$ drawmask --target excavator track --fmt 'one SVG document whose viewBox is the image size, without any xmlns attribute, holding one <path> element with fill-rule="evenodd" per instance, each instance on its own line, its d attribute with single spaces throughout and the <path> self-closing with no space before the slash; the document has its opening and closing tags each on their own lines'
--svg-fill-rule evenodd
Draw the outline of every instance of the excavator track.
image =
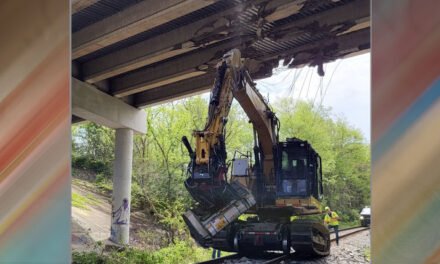
<svg viewBox="0 0 440 264">
<path fill-rule="evenodd" d="M 330 233 L 328 229 L 323 225 L 319 222 L 310 220 L 296 220 L 290 224 L 290 229 L 291 245 L 295 251 L 301 254 L 313 256 L 326 256 L 330 254 Z"/>
<path fill-rule="evenodd" d="M 212 243 L 212 247 L 222 251 L 237 252 L 242 255 L 247 256 L 253 256 L 256 252 L 277 251 L 281 251 L 287 254 L 291 252 L 293 248 L 296 253 L 300 255 L 316 257 L 323 257 L 330 254 L 330 233 L 328 229 L 318 221 L 310 220 L 297 220 L 290 223 L 282 224 L 274 222 L 247 222 L 233 223 L 224 230 L 213 237 Z"/>
<path fill-rule="evenodd" d="M 219 264 L 246 263 L 272 264 L 281 263 L 288 263 L 291 261 L 294 263 L 306 261 L 305 262 L 309 263 L 325 263 L 326 259 L 324 257 L 305 255 L 301 254 L 297 252 L 291 252 L 288 254 L 284 254 L 277 252 L 271 252 L 267 253 L 262 253 L 249 257 L 247 257 L 239 253 L 233 254 L 219 258 L 200 262 L 197 264 Z M 340 239 L 351 236 L 358 233 L 370 229 L 367 227 L 361 227 L 357 226 L 357 227 L 343 229 L 339 230 L 340 234 L 339 237 Z M 335 241 L 334 236 L 331 241 Z"/>
</svg>

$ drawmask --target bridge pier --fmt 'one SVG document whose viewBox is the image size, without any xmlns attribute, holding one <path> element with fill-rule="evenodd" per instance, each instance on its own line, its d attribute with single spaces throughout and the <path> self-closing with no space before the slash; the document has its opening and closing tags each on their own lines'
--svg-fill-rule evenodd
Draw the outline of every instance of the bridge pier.
<svg viewBox="0 0 440 264">
<path fill-rule="evenodd" d="M 133 130 L 126 128 L 116 128 L 115 147 L 115 153 L 114 170 L 113 183 L 112 206 L 111 229 L 111 233 L 110 240 L 118 244 L 129 244 L 130 210 L 131 182 L 133 151 Z"/>
<path fill-rule="evenodd" d="M 129 242 L 130 208 L 131 186 L 132 163 L 133 157 L 133 133 L 145 134 L 147 130 L 146 125 L 146 113 L 142 110 L 136 108 L 97 89 L 97 87 L 81 81 L 72 77 L 72 113 L 78 119 L 88 120 L 110 128 L 114 128 L 116 132 L 115 139 L 115 155 L 113 179 L 112 210 L 110 234 L 110 240 L 115 243 L 126 246 Z"/>
</svg>

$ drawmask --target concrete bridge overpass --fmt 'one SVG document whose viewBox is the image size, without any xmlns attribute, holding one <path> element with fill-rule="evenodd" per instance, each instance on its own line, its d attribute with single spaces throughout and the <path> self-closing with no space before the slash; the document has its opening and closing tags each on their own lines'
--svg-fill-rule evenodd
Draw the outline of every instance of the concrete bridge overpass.
<svg viewBox="0 0 440 264">
<path fill-rule="evenodd" d="M 333 60 L 370 51 L 370 0 L 153 0 L 72 0 L 72 122 L 88 120 L 116 129 L 116 155 L 114 177 L 113 211 L 124 207 L 124 199 L 129 199 L 130 191 L 133 132 L 146 133 L 146 118 L 142 108 L 203 92 L 208 91 L 213 81 L 216 61 L 227 51 L 233 48 L 240 48 L 243 56 L 248 59 L 247 65 L 254 79 L 266 78 L 272 74 L 272 70 L 282 59 L 287 67 L 319 66 Z M 111 239 L 119 243 L 128 243 L 128 224 L 113 224 Z"/>
</svg>

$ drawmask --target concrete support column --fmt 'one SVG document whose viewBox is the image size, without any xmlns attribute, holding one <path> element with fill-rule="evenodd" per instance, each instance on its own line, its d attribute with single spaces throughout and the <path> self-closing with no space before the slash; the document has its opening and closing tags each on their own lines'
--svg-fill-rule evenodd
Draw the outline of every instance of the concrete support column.
<svg viewBox="0 0 440 264">
<path fill-rule="evenodd" d="M 133 155 L 133 130 L 126 128 L 116 128 L 115 147 L 115 155 L 114 168 L 113 185 L 112 208 L 111 231 L 111 235 L 110 240 L 118 244 L 128 244 L 129 240 L 130 210 L 131 184 L 132 163 Z"/>
</svg>

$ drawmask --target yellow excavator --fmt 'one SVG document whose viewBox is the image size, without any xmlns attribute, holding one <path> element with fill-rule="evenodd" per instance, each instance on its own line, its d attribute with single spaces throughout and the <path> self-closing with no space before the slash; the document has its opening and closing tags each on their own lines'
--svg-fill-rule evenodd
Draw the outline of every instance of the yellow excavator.
<svg viewBox="0 0 440 264">
<path fill-rule="evenodd" d="M 185 136 L 181 139 L 189 152 L 190 160 L 188 168 L 189 176 L 184 185 L 196 202 L 195 207 L 182 214 L 192 236 L 201 246 L 248 255 L 254 252 L 273 251 L 282 251 L 287 255 L 293 247 L 295 252 L 317 256 L 327 256 L 330 251 L 330 237 L 328 229 L 323 225 L 321 220 L 303 217 L 307 215 L 318 215 L 322 213 L 320 203 L 323 194 L 321 160 L 319 155 L 308 142 L 297 138 L 289 138 L 280 143 L 278 134 L 280 126 L 278 119 L 255 86 L 238 49 L 234 49 L 224 55 L 217 65 L 216 77 L 211 92 L 207 122 L 203 130 L 194 132 L 195 151 Z M 225 127 L 232 102 L 235 97 L 250 120 L 254 133 L 254 145 L 253 154 L 233 158 L 232 164 L 228 167 L 225 140 Z M 252 215 L 244 220 L 239 218 L 242 214 Z M 229 167 L 232 171 L 228 177 Z"/>
</svg>

